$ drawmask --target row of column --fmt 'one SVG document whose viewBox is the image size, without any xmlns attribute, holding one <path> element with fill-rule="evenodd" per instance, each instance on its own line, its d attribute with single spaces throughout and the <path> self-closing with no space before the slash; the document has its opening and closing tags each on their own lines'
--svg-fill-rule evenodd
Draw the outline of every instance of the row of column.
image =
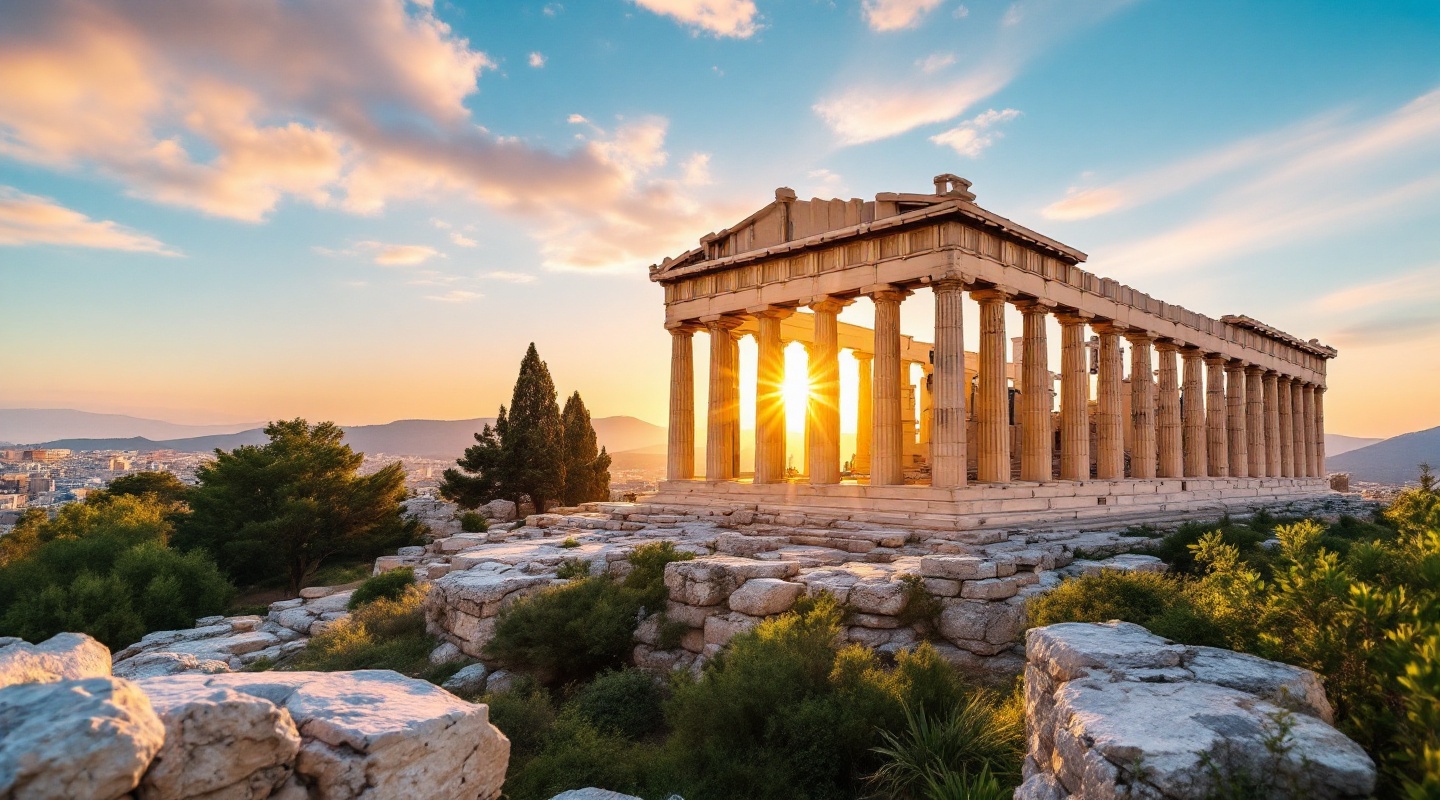
<svg viewBox="0 0 1440 800">
<path fill-rule="evenodd" d="M 1316 477 L 1324 475 L 1323 388 L 1136 330 L 993 288 L 968 290 L 980 309 L 979 375 L 974 394 L 977 479 L 1000 484 L 1011 480 L 1011 434 L 1005 352 L 1005 306 L 1014 301 L 1023 318 L 1020 424 L 1020 480 L 1045 481 L 1053 478 L 1051 379 L 1048 364 L 1047 315 L 1054 315 L 1061 328 L 1060 479 L 1079 481 L 1092 476 L 1090 372 L 1086 357 L 1085 326 L 1099 337 L 1093 456 L 1095 478 L 1113 480 L 1126 477 L 1122 336 L 1130 345 L 1130 477 L 1140 479 L 1194 477 Z M 859 354 L 859 425 L 854 471 L 869 474 L 871 486 L 904 483 L 900 304 L 910 291 L 884 286 L 869 293 L 875 310 L 873 354 Z M 929 436 L 931 486 L 956 487 L 967 485 L 968 457 L 963 301 L 968 288 L 956 279 L 932 283 L 935 306 L 935 339 Z M 809 362 L 811 393 L 805 455 L 811 484 L 840 482 L 838 312 L 851 301 L 822 296 L 808 306 L 815 316 Z M 739 474 L 738 318 L 718 317 L 703 321 L 711 339 L 706 477 L 711 480 L 734 480 Z M 793 311 L 782 307 L 752 311 L 759 325 L 756 402 L 755 483 L 774 483 L 785 479 L 784 355 L 779 323 Z M 672 341 L 669 478 L 694 478 L 694 387 L 692 334 L 700 325 L 671 325 Z"/>
</svg>

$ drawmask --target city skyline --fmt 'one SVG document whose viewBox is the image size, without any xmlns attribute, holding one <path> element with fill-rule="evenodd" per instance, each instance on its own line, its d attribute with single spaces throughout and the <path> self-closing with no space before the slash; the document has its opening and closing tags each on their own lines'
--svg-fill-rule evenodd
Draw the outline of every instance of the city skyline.
<svg viewBox="0 0 1440 800">
<path fill-rule="evenodd" d="M 3 329 L 34 345 L 7 355 L 0 407 L 72 407 L 203 424 L 302 416 L 351 424 L 491 416 L 507 398 L 526 342 L 535 341 L 562 394 L 579 389 L 594 415 L 666 420 L 668 343 L 646 267 L 760 208 L 782 184 L 806 198 L 928 190 L 929 176 L 949 171 L 972 179 L 980 205 L 1088 253 L 1087 269 L 1211 315 L 1242 314 L 1338 348 L 1325 404 L 1329 431 L 1356 436 L 1390 436 L 1440 424 L 1440 260 L 1440 9 L 1418 1 L 1373 8 L 1227 3 L 1178 8 L 1155 2 L 956 2 L 952 0 L 839 0 L 835 4 L 726 0 L 477 4 L 392 2 L 261 4 L 242 16 L 223 4 L 116 6 L 97 0 L 10 9 L 0 34 L 0 92 L 0 259 L 14 302 Z M 930 340 L 928 303 L 906 305 L 904 332 Z M 868 305 L 856 304 L 841 317 L 868 326 Z"/>
</svg>

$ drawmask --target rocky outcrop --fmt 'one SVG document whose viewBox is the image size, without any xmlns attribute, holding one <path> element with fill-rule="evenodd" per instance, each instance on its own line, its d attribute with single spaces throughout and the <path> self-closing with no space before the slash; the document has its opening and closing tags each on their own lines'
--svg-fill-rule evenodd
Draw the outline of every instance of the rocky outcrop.
<svg viewBox="0 0 1440 800">
<path fill-rule="evenodd" d="M 0 688 L 17 684 L 42 683 L 106 676 L 111 674 L 109 649 L 88 635 L 73 633 L 60 633 L 36 646 L 19 639 L 9 638 L 8 642 L 0 646 Z"/>
<path fill-rule="evenodd" d="M 135 681 L 109 676 L 109 657 L 99 659 L 94 639 L 65 633 L 37 647 L 19 642 L 6 643 L 9 684 L 0 688 L 0 798 L 93 798 L 97 800 L 382 800 L 424 797 L 440 800 L 492 800 L 499 796 L 509 756 L 509 740 L 488 721 L 488 706 L 469 703 L 432 684 L 384 670 L 331 673 L 286 672 L 153 675 Z M 172 660 L 151 656 L 126 661 L 140 673 L 165 672 Z M 103 674 L 76 680 L 65 676 L 88 672 Z"/>
<path fill-rule="evenodd" d="M 570 790 L 550 798 L 550 800 L 642 800 L 637 797 L 607 790 L 592 787 L 582 789 Z"/>
<path fill-rule="evenodd" d="M 89 798 L 95 800 L 116 800 L 132 791 L 165 739 L 165 731 L 147 696 L 132 682 L 107 676 L 11 685 L 0 690 L 0 798 Z"/>
<path fill-rule="evenodd" d="M 1329 725 L 1332 713 L 1318 676 L 1306 670 L 1222 649 L 1177 645 L 1128 622 L 1064 623 L 1030 630 L 1026 637 L 1025 697 L 1028 750 L 1024 767 L 1025 782 L 1015 793 L 1016 800 L 1061 800 L 1068 797 L 1200 798 L 1224 785 L 1249 797 L 1364 798 L 1373 791 L 1376 775 L 1373 763 L 1359 746 Z"/>
</svg>

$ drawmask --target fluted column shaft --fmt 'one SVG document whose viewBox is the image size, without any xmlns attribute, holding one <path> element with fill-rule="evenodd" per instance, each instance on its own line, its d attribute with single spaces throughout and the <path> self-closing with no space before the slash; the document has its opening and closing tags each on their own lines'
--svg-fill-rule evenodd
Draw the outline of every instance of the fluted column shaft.
<svg viewBox="0 0 1440 800">
<path fill-rule="evenodd" d="M 967 483 L 967 415 L 965 391 L 966 374 L 963 329 L 963 283 L 955 280 L 940 280 L 933 285 L 935 304 L 935 319 L 931 461 L 932 486 L 944 488 L 964 487 Z"/>
<path fill-rule="evenodd" d="M 1250 475 L 1249 466 L 1249 434 L 1246 407 L 1246 389 L 1247 383 L 1243 365 L 1238 362 L 1231 361 L 1226 364 L 1226 386 L 1227 432 L 1230 477 L 1246 477 Z"/>
<path fill-rule="evenodd" d="M 1266 473 L 1267 477 L 1282 477 L 1281 418 L 1278 377 L 1275 372 L 1266 372 L 1263 378 L 1264 396 Z"/>
<path fill-rule="evenodd" d="M 756 420 L 754 459 L 755 463 L 754 484 L 764 484 L 782 482 L 785 476 L 785 411 L 783 390 L 785 377 L 784 346 L 781 340 L 781 320 L 793 313 L 788 309 L 766 309 L 755 314 L 758 320 L 757 349 Z"/>
<path fill-rule="evenodd" d="M 1266 375 L 1262 368 L 1250 365 L 1246 370 L 1248 457 L 1248 467 L 1249 477 L 1256 478 L 1269 476 L 1269 457 L 1268 440 L 1269 418 L 1268 413 L 1269 405 L 1265 401 L 1266 394 L 1270 391 L 1265 384 Z"/>
<path fill-rule="evenodd" d="M 923 453 L 931 442 L 933 437 L 933 369 L 930 365 L 922 363 L 922 375 L 916 387 L 919 395 L 918 410 L 918 425 L 919 429 L 918 440 Z"/>
<path fill-rule="evenodd" d="M 1117 480 L 1124 478 L 1123 361 L 1119 331 L 1111 326 L 1096 326 L 1099 342 L 1099 364 L 1097 386 L 1096 440 L 1096 472 L 1098 479 Z"/>
<path fill-rule="evenodd" d="M 1325 386 L 1316 386 L 1314 392 L 1314 398 L 1315 410 L 1313 426 L 1314 430 L 1316 454 L 1316 467 L 1315 476 L 1320 477 L 1325 477 L 1329 474 L 1325 461 L 1325 434 L 1323 400 L 1326 390 Z"/>
<path fill-rule="evenodd" d="M 1205 416 L 1206 422 L 1206 444 L 1208 467 L 1208 475 L 1215 477 L 1228 477 L 1229 471 L 1228 438 L 1227 434 L 1228 410 L 1225 388 L 1226 381 L 1225 370 L 1226 361 L 1221 357 L 1214 356 L 1204 359 L 1207 367 Z"/>
<path fill-rule="evenodd" d="M 1126 337 L 1131 345 L 1131 477 L 1138 479 L 1153 479 L 1156 475 L 1156 442 L 1155 387 L 1152 376 L 1151 349 L 1154 338 L 1143 334 L 1133 334 Z"/>
<path fill-rule="evenodd" d="M 1315 462 L 1316 450 L 1314 430 L 1315 402 L 1314 386 L 1310 384 L 1300 384 L 1303 411 L 1305 423 L 1300 433 L 1303 441 L 1305 477 L 1317 477 L 1322 472 Z"/>
<path fill-rule="evenodd" d="M 1295 478 L 1303 478 L 1310 473 L 1310 466 L 1305 461 L 1305 441 L 1310 436 L 1305 431 L 1305 386 L 1292 378 L 1290 382 L 1290 443 L 1290 448 L 1293 454 L 1290 460 L 1290 474 Z"/>
<path fill-rule="evenodd" d="M 740 320 L 728 317 L 705 322 L 710 339 L 710 355 L 707 433 L 706 480 L 734 480 L 738 473 L 738 347 L 733 330 L 740 324 Z"/>
<path fill-rule="evenodd" d="M 671 379 L 667 455 L 667 479 L 672 480 L 687 480 L 695 478 L 695 409 L 693 355 L 693 326 L 678 326 L 670 329 L 672 339 Z"/>
<path fill-rule="evenodd" d="M 871 461 L 871 485 L 903 485 L 901 426 L 901 395 L 900 304 L 906 293 L 900 290 L 882 290 L 871 294 L 875 307 L 874 340 L 872 456 Z"/>
<path fill-rule="evenodd" d="M 810 484 L 834 484 L 840 481 L 839 402 L 838 323 L 837 314 L 849 302 L 828 298 L 811 304 L 814 325 L 812 355 L 809 366 L 811 385 L 810 395 L 812 427 L 809 455 Z"/>
<path fill-rule="evenodd" d="M 1060 479 L 1072 481 L 1088 480 L 1090 476 L 1089 396 L 1091 391 L 1086 361 L 1085 318 L 1072 314 L 1057 314 L 1056 318 L 1061 327 L 1061 436 Z"/>
<path fill-rule="evenodd" d="M 1202 477 L 1208 474 L 1208 447 L 1206 429 L 1206 405 L 1203 384 L 1203 355 L 1199 350 L 1187 348 L 1182 351 L 1183 369 L 1182 436 L 1184 476 L 1189 477 Z"/>
<path fill-rule="evenodd" d="M 871 467 L 871 442 L 873 431 L 873 396 L 872 378 L 873 354 L 856 352 L 854 356 L 857 362 L 858 372 L 858 384 L 856 426 L 856 451 L 851 465 L 852 473 L 869 475 Z"/>
<path fill-rule="evenodd" d="M 1172 342 L 1161 342 L 1156 345 L 1158 356 L 1157 442 L 1158 456 L 1158 476 L 1164 478 L 1177 478 L 1183 475 L 1183 429 L 1181 417 L 1178 367 L 1177 360 L 1178 346 Z"/>
<path fill-rule="evenodd" d="M 973 292 L 972 296 L 979 305 L 980 324 L 979 373 L 976 392 L 977 470 L 977 479 L 984 482 L 1008 483 L 1011 477 L 1010 440 L 1005 350 L 1006 343 L 1004 311 L 1007 294 L 995 288 Z"/>
<path fill-rule="evenodd" d="M 1052 479 L 1053 450 L 1052 445 L 1051 412 L 1052 407 L 1046 324 L 1047 308 L 1035 302 L 1024 302 L 1017 304 L 1022 314 L 1023 326 L 1023 348 L 1021 426 L 1021 481 L 1047 481 Z"/>
<path fill-rule="evenodd" d="M 1278 431 L 1280 454 L 1280 477 L 1295 477 L 1294 447 L 1294 423 L 1291 393 L 1291 379 L 1282 376 L 1277 379 L 1277 403 L 1279 424 Z"/>
</svg>

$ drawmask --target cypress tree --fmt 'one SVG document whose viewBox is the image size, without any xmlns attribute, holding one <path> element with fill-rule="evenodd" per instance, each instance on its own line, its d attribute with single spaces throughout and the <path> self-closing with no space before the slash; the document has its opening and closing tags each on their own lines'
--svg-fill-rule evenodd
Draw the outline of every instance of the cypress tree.
<svg viewBox="0 0 1440 800">
<path fill-rule="evenodd" d="M 612 460 L 605 449 L 599 447 L 590 415 L 577 390 L 568 398 L 563 411 L 565 486 L 561 501 L 568 506 L 609 499 L 609 466 Z"/>
<path fill-rule="evenodd" d="M 495 427 L 487 426 L 475 435 L 476 441 L 457 462 L 461 470 L 447 469 L 440 488 L 443 496 L 469 508 L 500 498 L 511 499 L 519 506 L 522 496 L 528 496 L 539 513 L 552 501 L 560 499 L 565 485 L 562 451 L 563 427 L 555 388 L 547 366 L 539 357 L 535 345 L 531 343 L 522 362 L 509 408 L 501 406 Z"/>
</svg>

